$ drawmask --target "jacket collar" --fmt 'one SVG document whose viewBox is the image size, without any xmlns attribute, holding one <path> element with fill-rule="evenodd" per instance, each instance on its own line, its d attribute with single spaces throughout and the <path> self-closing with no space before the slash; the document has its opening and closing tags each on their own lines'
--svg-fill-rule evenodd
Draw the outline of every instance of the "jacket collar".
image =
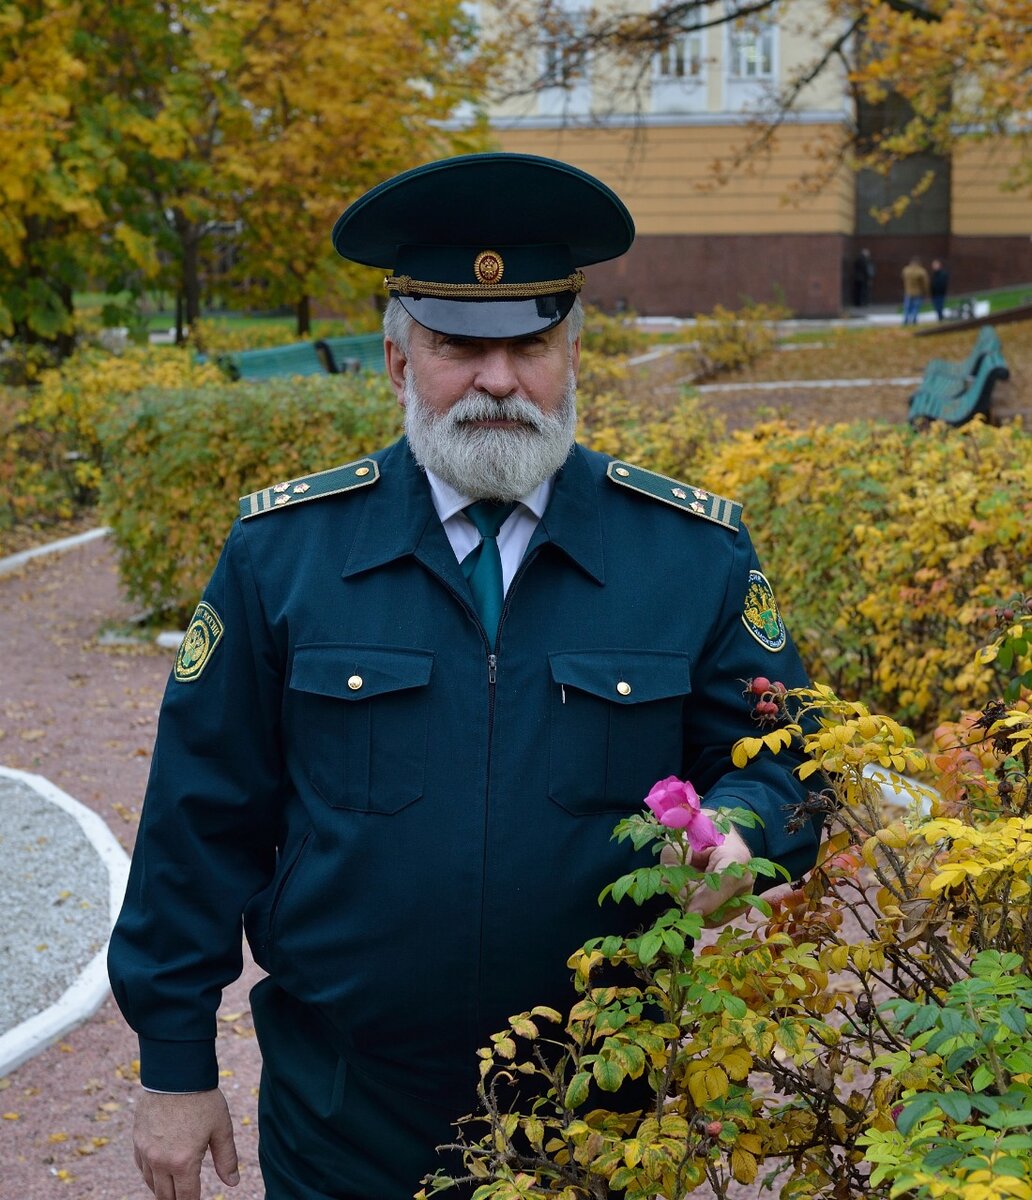
<svg viewBox="0 0 1032 1200">
<path fill-rule="evenodd" d="M 344 579 L 412 555 L 445 580 L 465 591 L 465 580 L 433 505 L 428 481 L 411 454 L 405 437 L 387 449 L 380 462 L 381 477 L 363 512 L 342 573 Z M 596 483 L 582 448 L 576 445 L 557 477 L 551 501 L 528 546 L 528 555 L 546 543 L 554 546 L 600 584 L 604 582 L 604 562 L 601 525 Z"/>
</svg>

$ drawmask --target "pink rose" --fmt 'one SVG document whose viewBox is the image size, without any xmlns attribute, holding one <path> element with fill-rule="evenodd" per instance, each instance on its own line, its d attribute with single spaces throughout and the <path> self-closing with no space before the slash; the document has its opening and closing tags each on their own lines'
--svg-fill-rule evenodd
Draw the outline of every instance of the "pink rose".
<svg viewBox="0 0 1032 1200">
<path fill-rule="evenodd" d="M 672 776 L 655 783 L 645 800 L 645 804 L 652 810 L 660 824 L 673 829 L 684 829 L 694 853 L 720 845 L 725 835 L 718 830 L 711 819 L 701 808 L 699 796 L 691 783 Z"/>
</svg>

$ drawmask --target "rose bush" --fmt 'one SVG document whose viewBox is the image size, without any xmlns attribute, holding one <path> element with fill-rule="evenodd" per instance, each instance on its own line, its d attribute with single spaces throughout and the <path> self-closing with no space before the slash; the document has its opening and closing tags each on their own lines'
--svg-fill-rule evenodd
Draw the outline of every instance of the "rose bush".
<svg viewBox="0 0 1032 1200">
<path fill-rule="evenodd" d="M 764 1184 L 786 1200 L 886 1198 L 976 1200 L 1032 1198 L 1032 596 L 1017 595 L 994 608 L 995 634 L 975 660 L 1006 677 L 998 695 L 938 730 L 933 753 L 922 752 L 905 726 L 821 685 L 782 692 L 743 681 L 756 705 L 776 696 L 778 716 L 763 715 L 756 734 L 733 748 L 737 764 L 795 745 L 805 757 L 798 771 L 814 789 L 791 821 L 823 814 L 828 832 L 814 871 L 773 898 L 739 897 L 723 913 L 740 917 L 701 942 L 701 920 L 687 909 L 692 889 L 708 882 L 693 866 L 688 830 L 699 797 L 681 780 L 660 780 L 643 815 L 620 822 L 615 835 L 657 852 L 677 850 L 674 864 L 639 867 L 602 894 L 650 906 L 650 921 L 630 936 L 593 938 L 569 959 L 579 999 L 567 1014 L 541 1007 L 518 1015 L 480 1052 L 482 1113 L 461 1123 L 458 1139 L 476 1200 L 601 1200 L 618 1192 L 630 1200 L 675 1200 L 705 1185 L 724 1198 L 734 1182 Z M 425 1182 L 424 1197 L 447 1191 L 455 1181 L 440 1174 Z M 748 870 L 771 880 L 772 864 L 753 859 Z M 615 984 L 601 973 L 615 968 L 631 974 Z M 739 812 L 714 815 L 724 832 Z M 521 1101 L 506 1101 L 518 1079 Z"/>
</svg>

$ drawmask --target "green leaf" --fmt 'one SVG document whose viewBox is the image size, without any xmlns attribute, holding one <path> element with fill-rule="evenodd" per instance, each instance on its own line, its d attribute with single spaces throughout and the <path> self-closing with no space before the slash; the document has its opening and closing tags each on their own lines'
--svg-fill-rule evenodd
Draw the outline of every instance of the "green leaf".
<svg viewBox="0 0 1032 1200">
<path fill-rule="evenodd" d="M 595 1062 L 593 1068 L 593 1076 L 601 1090 L 612 1093 L 617 1091 L 625 1078 L 625 1071 L 613 1058 L 604 1058 L 600 1056 Z"/>
<path fill-rule="evenodd" d="M 978 1054 L 980 1048 L 972 1046 L 962 1046 L 949 1054 L 945 1062 L 945 1069 L 948 1074 L 955 1074 L 974 1057 Z M 929 1052 L 934 1052 L 929 1041 Z"/>
<path fill-rule="evenodd" d="M 731 1016 L 738 1019 L 742 1019 L 747 1015 L 748 1007 L 743 999 L 719 989 L 717 995 L 719 996 L 721 1007 Z"/>
<path fill-rule="evenodd" d="M 564 1106 L 568 1109 L 575 1109 L 587 1101 L 589 1095 L 591 1078 L 590 1072 L 581 1071 L 574 1075 L 568 1087 L 564 1100 Z"/>
<path fill-rule="evenodd" d="M 903 1137 L 908 1136 L 918 1121 L 930 1112 L 942 1098 L 934 1093 L 922 1093 L 906 1101 L 902 1110 L 896 1120 L 896 1128 Z"/>
<path fill-rule="evenodd" d="M 971 1100 L 965 1093 L 956 1091 L 943 1094 L 938 1097 L 939 1108 L 948 1116 L 956 1122 L 965 1122 L 969 1118 L 972 1108 Z"/>
<path fill-rule="evenodd" d="M 663 944 L 669 954 L 678 959 L 684 953 L 685 947 L 685 941 L 684 936 L 672 929 L 667 929 L 662 932 L 662 938 Z"/>
<path fill-rule="evenodd" d="M 940 1170 L 954 1163 L 965 1154 L 965 1148 L 954 1145 L 943 1145 L 935 1148 L 924 1155 L 924 1166 L 932 1170 Z"/>
<path fill-rule="evenodd" d="M 995 1077 L 992 1070 L 987 1066 L 983 1064 L 976 1069 L 972 1076 L 972 1088 L 976 1091 L 981 1092 L 994 1081 Z"/>
<path fill-rule="evenodd" d="M 1023 1035 L 1027 1027 L 1027 1020 L 1025 1012 L 1016 1005 L 1008 1005 L 1000 1009 L 1000 1021 L 1012 1032 L 1019 1035 Z"/>
<path fill-rule="evenodd" d="M 644 965 L 653 961 L 660 951 L 663 945 L 663 938 L 662 931 L 652 929 L 639 939 L 637 950 L 637 956 Z"/>
</svg>

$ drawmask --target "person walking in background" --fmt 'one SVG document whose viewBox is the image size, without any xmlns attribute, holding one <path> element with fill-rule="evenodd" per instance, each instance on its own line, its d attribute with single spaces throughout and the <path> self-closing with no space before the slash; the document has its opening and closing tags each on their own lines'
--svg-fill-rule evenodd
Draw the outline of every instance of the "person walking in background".
<svg viewBox="0 0 1032 1200">
<path fill-rule="evenodd" d="M 903 269 L 902 278 L 904 295 L 903 310 L 903 325 L 916 324 L 922 302 L 929 294 L 929 277 L 918 257 L 914 256 Z"/>
<path fill-rule="evenodd" d="M 861 248 L 853 263 L 853 306 L 861 308 L 866 306 L 870 303 L 871 287 L 875 272 L 873 260 L 869 249 Z"/>
<path fill-rule="evenodd" d="M 944 310 L 949 281 L 949 270 L 940 259 L 934 259 L 931 264 L 930 285 L 931 301 L 939 321 L 944 320 Z"/>
</svg>

